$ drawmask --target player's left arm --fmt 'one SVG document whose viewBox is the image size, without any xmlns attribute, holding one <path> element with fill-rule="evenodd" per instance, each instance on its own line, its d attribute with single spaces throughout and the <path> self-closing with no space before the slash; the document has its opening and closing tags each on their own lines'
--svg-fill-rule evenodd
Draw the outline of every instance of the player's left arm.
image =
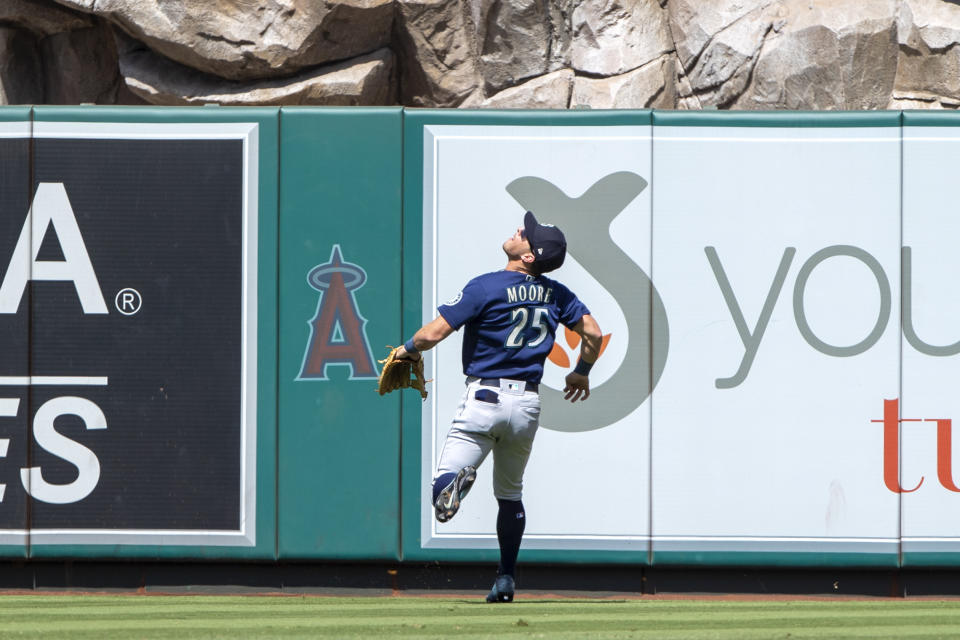
<svg viewBox="0 0 960 640">
<path fill-rule="evenodd" d="M 449 323 L 442 315 L 438 315 L 435 319 L 422 327 L 415 333 L 412 339 L 413 345 L 418 351 L 412 354 L 408 353 L 405 347 L 401 346 L 396 357 L 401 359 L 405 358 L 415 360 L 420 358 L 419 352 L 425 351 L 431 349 L 454 332 L 453 328 Z"/>
<path fill-rule="evenodd" d="M 596 361 L 599 356 L 602 340 L 602 333 L 596 320 L 589 314 L 584 314 L 572 329 L 581 337 L 581 347 L 579 359 L 575 369 L 565 377 L 564 398 L 573 402 L 580 400 L 585 400 L 590 396 L 589 379 L 589 369 Z"/>
</svg>

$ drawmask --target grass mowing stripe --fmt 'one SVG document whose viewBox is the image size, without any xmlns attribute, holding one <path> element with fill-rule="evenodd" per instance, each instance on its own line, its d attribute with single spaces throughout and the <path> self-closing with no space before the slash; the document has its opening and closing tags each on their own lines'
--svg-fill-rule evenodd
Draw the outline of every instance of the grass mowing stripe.
<svg viewBox="0 0 960 640">
<path fill-rule="evenodd" d="M 580 629 L 585 631 L 604 627 L 625 628 L 639 624 L 648 629 L 671 630 L 698 629 L 707 619 L 712 629 L 764 629 L 813 627 L 827 629 L 861 628 L 879 625 L 887 629 L 918 626 L 915 617 L 891 616 L 872 617 L 868 620 L 839 616 L 826 617 L 820 616 L 786 617 L 768 616 L 747 619 L 706 617 L 698 615 L 653 617 L 641 615 L 623 615 L 619 616 L 574 614 L 525 616 L 505 612 L 498 615 L 471 617 L 451 617 L 440 620 L 420 619 L 419 625 L 470 628 L 477 630 L 487 627 L 510 626 L 522 619 L 527 626 L 559 631 Z M 307 626 L 319 629 L 347 629 L 361 627 L 395 628 L 410 623 L 410 616 L 387 616 L 379 618 L 350 618 L 318 615 L 314 612 L 301 612 L 297 614 L 276 614 L 267 616 L 223 618 L 220 613 L 207 611 L 203 613 L 174 614 L 146 617 L 138 616 L 53 619 L 3 619 L 4 631 L 53 631 L 67 627 L 77 630 L 98 629 L 111 630 L 148 628 L 157 626 L 180 627 L 218 625 L 222 628 L 240 630 L 276 626 Z M 924 624 L 957 627 L 956 620 L 932 620 L 924 618 Z"/>
<path fill-rule="evenodd" d="M 3 638 L 88 638 L 108 640 L 112 638 L 132 638 L 167 640 L 174 638 L 227 638 L 234 639 L 257 638 L 336 638 L 341 640 L 389 637 L 407 637 L 427 640 L 432 638 L 449 639 L 521 637 L 526 638 L 587 638 L 606 639 L 623 638 L 741 640 L 780 638 L 826 640 L 838 638 L 892 639 L 913 638 L 921 639 L 956 638 L 955 626 L 925 628 L 893 629 L 878 627 L 852 630 L 840 636 L 833 630 L 805 629 L 773 629 L 721 631 L 707 627 L 694 630 L 652 630 L 634 627 L 611 629 L 568 630 L 532 628 L 493 629 L 483 630 L 454 628 L 434 629 L 427 627 L 370 627 L 347 629 L 336 628 L 321 630 L 314 627 L 274 626 L 242 631 L 221 628 L 215 625 L 211 627 L 196 626 L 184 631 L 172 630 L 166 627 L 113 630 L 100 629 L 81 631 L 76 629 L 39 633 L 34 630 L 23 632 L 3 632 Z"/>
<path fill-rule="evenodd" d="M 362 610 L 312 606 L 305 604 L 294 606 L 282 606 L 262 604 L 252 604 L 248 606 L 227 606 L 198 603 L 197 605 L 179 604 L 166 607 L 141 607 L 104 605 L 97 607 L 81 607 L 67 606 L 45 609 L 45 615 L 53 617 L 108 615 L 152 615 L 156 613 L 166 614 L 185 612 L 201 613 L 206 612 L 218 612 L 224 615 L 240 614 L 247 615 L 258 613 L 296 613 L 308 611 L 326 615 L 366 616 L 408 615 L 415 612 L 410 610 L 397 610 L 372 607 Z M 0 609 L 0 613 L 4 618 L 21 615 L 32 615 L 38 608 L 22 606 L 15 608 Z M 425 608 L 420 615 L 443 615 L 446 611 L 439 612 Z"/>
<path fill-rule="evenodd" d="M 493 611 L 508 609 L 527 611 L 578 610 L 604 611 L 611 610 L 654 610 L 666 613 L 694 609 L 701 612 L 741 614 L 776 611 L 873 611 L 906 610 L 915 611 L 938 610 L 960 610 L 960 601 L 911 600 L 861 601 L 788 601 L 720 603 L 691 600 L 626 600 L 618 601 L 596 600 L 523 601 L 505 605 L 491 605 L 481 602 L 435 598 L 366 598 L 359 601 L 351 599 L 314 597 L 246 597 L 230 598 L 146 596 L 87 599 L 75 596 L 16 597 L 0 596 L 0 612 L 28 611 L 42 608 L 52 611 L 80 611 L 92 609 L 116 611 L 134 609 L 140 610 L 185 608 L 189 609 L 208 608 L 236 612 L 309 608 L 317 610 L 362 613 L 374 611 L 401 610 L 405 612 L 472 611 Z"/>
<path fill-rule="evenodd" d="M 643 605 L 609 608 L 580 605 L 576 607 L 444 607 L 440 609 L 405 611 L 369 609 L 363 612 L 321 606 L 305 603 L 295 606 L 258 603 L 244 607 L 199 603 L 193 606 L 182 603 L 165 608 L 105 605 L 96 608 L 71 606 L 52 608 L 44 612 L 44 619 L 96 620 L 152 617 L 161 619 L 182 618 L 200 618 L 210 615 L 246 617 L 267 614 L 274 617 L 293 616 L 311 616 L 335 619 L 341 617 L 381 620 L 386 623 L 415 614 L 424 621 L 444 618 L 469 619 L 522 615 L 527 619 L 579 619 L 604 620 L 624 617 L 639 618 L 654 623 L 661 621 L 679 623 L 709 615 L 715 624 L 724 624 L 729 620 L 743 622 L 773 618 L 780 620 L 802 620 L 813 614 L 820 620 L 847 620 L 856 625 L 862 619 L 883 618 L 893 620 L 927 619 L 931 617 L 954 619 L 960 624 L 960 607 L 945 609 L 891 607 L 886 610 L 871 609 L 863 611 L 857 608 L 820 610 L 814 609 L 801 610 L 786 608 L 710 611 L 700 609 L 665 611 L 661 608 Z M 18 607 L 5 609 L 1 614 L 5 622 L 36 619 L 36 609 Z"/>
<path fill-rule="evenodd" d="M 599 639 L 636 638 L 747 640 L 778 637 L 818 640 L 833 638 L 922 638 L 955 637 L 960 625 L 960 601 L 921 600 L 723 602 L 688 600 L 533 600 L 494 606 L 468 599 L 424 598 L 387 598 L 168 596 L 0 596 L 0 636 L 7 637 L 81 638 L 242 638 L 365 638 L 391 636 L 418 638 L 595 638 Z"/>
<path fill-rule="evenodd" d="M 168 607 L 177 604 L 194 605 L 198 603 L 239 608 L 254 606 L 297 606 L 301 603 L 308 603 L 312 606 L 342 608 L 363 608 L 432 609 L 438 606 L 478 606 L 482 608 L 511 607 L 566 606 L 588 605 L 592 607 L 655 607 L 663 609 L 687 609 L 693 606 L 701 610 L 768 610 L 777 608 L 808 609 L 854 608 L 861 609 L 887 609 L 891 607 L 917 608 L 960 607 L 959 600 L 914 600 L 892 599 L 857 600 L 812 600 L 726 601 L 683 599 L 674 600 L 656 599 L 538 599 L 522 600 L 506 605 L 487 605 L 481 598 L 395 597 L 373 597 L 281 596 L 129 595 L 106 596 L 100 595 L 0 595 L 0 609 L 10 606 L 34 606 L 47 603 L 60 607 L 66 604 L 85 607 L 106 604 L 118 606 Z"/>
<path fill-rule="evenodd" d="M 921 628 L 874 625 L 855 628 L 838 637 L 836 629 L 767 627 L 758 629 L 737 629 L 730 633 L 705 626 L 697 629 L 670 630 L 646 628 L 638 624 L 616 628 L 585 627 L 560 629 L 530 624 L 521 627 L 516 623 L 489 629 L 480 629 L 456 625 L 443 628 L 432 628 L 427 625 L 382 626 L 370 625 L 358 628 L 337 627 L 322 629 L 306 624 L 261 624 L 239 633 L 237 629 L 225 628 L 216 621 L 210 621 L 206 624 L 192 626 L 188 632 L 175 628 L 145 624 L 125 624 L 102 629 L 62 629 L 49 631 L 36 629 L 4 629 L 4 637 L 89 637 L 112 638 L 135 637 L 176 638 L 189 633 L 189 637 L 259 638 L 270 637 L 365 638 L 405 636 L 420 638 L 501 638 L 505 636 L 552 638 L 661 638 L 668 640 L 675 638 L 749 640 L 756 638 L 788 637 L 794 639 L 826 640 L 839 637 L 848 638 L 921 638 L 956 637 L 956 627 L 952 625 L 932 625 Z"/>
<path fill-rule="evenodd" d="M 156 611 L 165 616 L 217 612 L 224 615 L 235 614 L 242 616 L 264 613 L 276 614 L 313 612 L 317 615 L 379 617 L 398 615 L 417 615 L 427 618 L 455 616 L 487 616 L 505 612 L 514 612 L 529 616 L 552 615 L 563 612 L 569 615 L 614 616 L 627 611 L 630 615 L 667 616 L 676 619 L 691 615 L 709 615 L 718 620 L 727 618 L 746 619 L 769 617 L 800 616 L 812 611 L 821 617 L 839 616 L 850 617 L 884 615 L 914 616 L 947 615 L 960 616 L 960 603 L 926 602 L 909 603 L 893 601 L 885 607 L 864 607 L 859 603 L 845 603 L 841 606 L 797 607 L 781 603 L 771 603 L 763 607 L 725 607 L 721 609 L 703 606 L 663 607 L 660 602 L 639 601 L 616 603 L 556 603 L 548 605 L 477 605 L 435 600 L 409 607 L 380 607 L 370 604 L 362 608 L 332 605 L 322 599 L 277 601 L 259 599 L 237 604 L 187 599 L 155 606 L 155 602 L 141 601 L 104 603 L 98 606 L 65 605 L 54 600 L 41 603 L 46 617 L 61 617 L 149 615 Z M 38 606 L 0 607 L 0 613 L 7 619 L 18 616 L 33 617 Z"/>
</svg>

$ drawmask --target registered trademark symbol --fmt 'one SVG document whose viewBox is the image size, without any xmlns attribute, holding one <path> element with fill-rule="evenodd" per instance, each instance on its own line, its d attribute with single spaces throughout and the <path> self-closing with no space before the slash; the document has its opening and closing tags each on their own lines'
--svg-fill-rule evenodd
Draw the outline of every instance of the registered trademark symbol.
<svg viewBox="0 0 960 640">
<path fill-rule="evenodd" d="M 138 313 L 142 305 L 142 298 L 140 294 L 136 289 L 130 288 L 124 288 L 119 291 L 115 298 L 115 305 L 118 311 L 124 315 L 130 316 Z"/>
</svg>

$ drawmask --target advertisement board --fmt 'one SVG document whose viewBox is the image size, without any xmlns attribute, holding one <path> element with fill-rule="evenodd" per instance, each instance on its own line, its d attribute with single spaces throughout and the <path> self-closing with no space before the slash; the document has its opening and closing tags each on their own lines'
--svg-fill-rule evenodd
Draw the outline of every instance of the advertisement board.
<svg viewBox="0 0 960 640">
<path fill-rule="evenodd" d="M 5 211 L 5 218 L 16 218 L 9 267 L 0 286 L 0 335 L 6 340 L 13 325 L 30 320 L 29 367 L 5 372 L 4 389 L 19 406 L 30 432 L 27 460 L 14 481 L 7 479 L 7 493 L 28 497 L 31 556 L 112 554 L 117 545 L 125 545 L 124 555 L 230 555 L 232 547 L 245 554 L 274 556 L 273 519 L 258 518 L 264 498 L 272 510 L 273 473 L 273 418 L 262 419 L 273 412 L 273 375 L 261 376 L 274 368 L 274 349 L 266 342 L 266 359 L 260 358 L 261 330 L 274 334 L 273 275 L 261 286 L 262 271 L 275 274 L 275 207 L 276 109 L 271 123 L 263 113 L 237 112 L 219 122 L 215 114 L 193 118 L 141 110 L 35 110 L 30 161 L 32 188 L 29 210 Z M 273 199 L 262 220 L 261 188 Z M 267 166 L 262 167 L 261 140 L 266 138 Z"/>
</svg>

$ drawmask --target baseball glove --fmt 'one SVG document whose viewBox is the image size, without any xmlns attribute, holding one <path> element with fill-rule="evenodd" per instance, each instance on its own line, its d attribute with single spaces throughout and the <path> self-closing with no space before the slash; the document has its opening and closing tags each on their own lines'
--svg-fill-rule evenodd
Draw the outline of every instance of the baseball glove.
<svg viewBox="0 0 960 640">
<path fill-rule="evenodd" d="M 400 347 L 394 348 L 388 346 L 391 350 L 386 359 L 377 361 L 383 365 L 378 380 L 378 392 L 381 396 L 397 389 L 411 387 L 418 390 L 422 399 L 426 399 L 428 394 L 425 388 L 425 384 L 430 381 L 425 380 L 423 361 L 422 357 L 415 361 L 408 359 L 401 359 L 396 357 Z"/>
</svg>

